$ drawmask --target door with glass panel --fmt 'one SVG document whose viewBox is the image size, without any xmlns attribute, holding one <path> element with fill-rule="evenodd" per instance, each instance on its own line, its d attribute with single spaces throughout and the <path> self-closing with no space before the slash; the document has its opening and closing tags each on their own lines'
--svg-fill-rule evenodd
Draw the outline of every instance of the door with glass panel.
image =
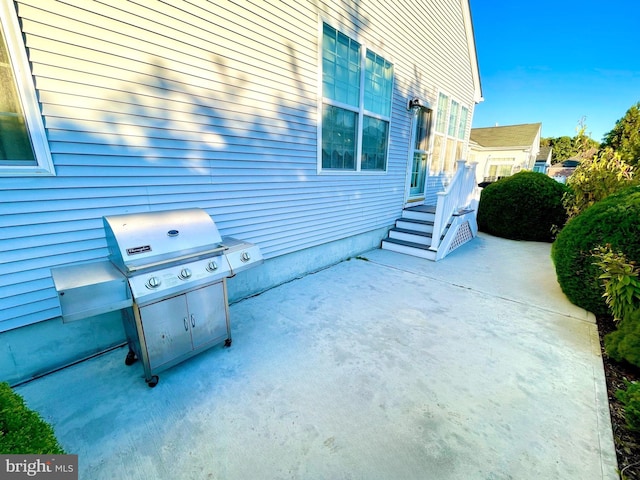
<svg viewBox="0 0 640 480">
<path fill-rule="evenodd" d="M 409 198 L 414 198 L 424 196 L 425 188 L 425 182 L 429 169 L 429 164 L 431 159 L 430 142 L 430 136 L 432 113 L 431 109 L 421 108 L 416 111 L 414 121 L 413 143 L 412 147 L 413 151 L 413 157 L 410 184 Z"/>
</svg>

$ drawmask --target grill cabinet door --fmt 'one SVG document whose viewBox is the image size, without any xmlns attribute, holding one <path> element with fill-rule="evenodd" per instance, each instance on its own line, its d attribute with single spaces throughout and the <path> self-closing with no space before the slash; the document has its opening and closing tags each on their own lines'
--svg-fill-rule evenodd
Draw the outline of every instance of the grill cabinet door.
<svg viewBox="0 0 640 480">
<path fill-rule="evenodd" d="M 145 337 L 151 370 L 157 368 L 191 351 L 192 347 L 189 331 L 190 326 L 185 295 L 181 295 L 139 308 L 142 319 Z"/>
<path fill-rule="evenodd" d="M 186 293 L 189 312 L 189 318 L 191 330 L 191 335 L 194 349 L 207 346 L 213 343 L 219 343 L 229 338 L 227 324 L 227 315 L 223 281 L 215 284 Z"/>
</svg>

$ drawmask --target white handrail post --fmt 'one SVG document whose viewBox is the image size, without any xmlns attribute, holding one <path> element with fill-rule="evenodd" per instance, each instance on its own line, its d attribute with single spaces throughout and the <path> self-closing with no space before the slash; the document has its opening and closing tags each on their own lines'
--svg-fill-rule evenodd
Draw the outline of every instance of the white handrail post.
<svg viewBox="0 0 640 480">
<path fill-rule="evenodd" d="M 459 208 L 460 199 L 463 189 L 466 185 L 465 179 L 466 175 L 465 160 L 457 160 L 457 169 L 450 183 L 447 187 L 444 192 L 438 192 L 437 199 L 436 211 L 430 249 L 435 251 L 439 246 L 442 235 L 447 225 L 449 219 Z"/>
<path fill-rule="evenodd" d="M 437 192 L 437 200 L 435 217 L 430 249 L 433 250 L 437 250 L 439 245 L 443 229 L 442 223 L 443 223 L 443 212 L 445 208 L 447 192 Z"/>
<path fill-rule="evenodd" d="M 476 177 L 476 169 L 479 162 L 470 162 L 466 165 L 469 171 L 468 190 L 468 196 L 467 201 L 465 207 L 474 210 L 474 219 L 477 213 L 477 208 L 479 201 L 479 188 L 477 184 Z"/>
<path fill-rule="evenodd" d="M 453 205 L 451 205 L 452 209 L 451 213 L 455 212 L 459 207 L 459 205 L 461 194 L 465 185 L 466 175 L 466 160 L 456 160 L 457 168 L 455 177 L 457 181 L 456 180 L 455 190 L 452 191 L 452 197 Z"/>
</svg>

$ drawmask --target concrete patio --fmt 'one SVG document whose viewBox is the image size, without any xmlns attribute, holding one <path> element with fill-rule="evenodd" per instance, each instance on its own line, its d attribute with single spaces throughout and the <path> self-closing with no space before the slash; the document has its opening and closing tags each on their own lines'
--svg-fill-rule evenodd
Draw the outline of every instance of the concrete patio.
<svg viewBox="0 0 640 480">
<path fill-rule="evenodd" d="M 558 287 L 547 244 L 510 241 L 482 235 L 438 263 L 377 249 L 231 306 L 233 345 L 230 349 L 215 348 L 161 374 L 158 386 L 151 390 L 143 380 L 141 364 L 125 367 L 123 347 L 21 386 L 15 389 L 52 424 L 65 450 L 78 454 L 81 480 L 115 479 L 466 479 L 618 479 L 598 335 L 593 316 L 569 303 Z"/>
</svg>

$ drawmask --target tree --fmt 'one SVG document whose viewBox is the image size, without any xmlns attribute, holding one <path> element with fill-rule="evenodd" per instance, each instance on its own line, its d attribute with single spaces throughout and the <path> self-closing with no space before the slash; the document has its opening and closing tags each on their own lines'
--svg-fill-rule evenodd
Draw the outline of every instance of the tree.
<svg viewBox="0 0 640 480">
<path fill-rule="evenodd" d="M 587 127 L 585 121 L 585 117 L 582 117 L 576 128 L 577 134 L 572 140 L 574 149 L 574 156 L 582 159 L 589 158 L 593 158 L 599 149 L 600 145 L 597 141 L 593 140 L 590 136 L 586 134 Z"/>
<path fill-rule="evenodd" d="M 617 151 L 621 159 L 632 165 L 636 165 L 640 164 L 640 101 L 627 111 L 624 117 L 617 121 L 614 128 L 603 137 L 603 146 L 612 148 Z"/>
<path fill-rule="evenodd" d="M 552 147 L 552 164 L 561 162 L 570 158 L 591 158 L 596 154 L 600 144 L 596 141 L 586 134 L 587 128 L 585 121 L 585 117 L 582 117 L 578 123 L 576 130 L 577 134 L 573 137 L 565 136 L 557 137 L 541 138 L 540 143 L 541 146 L 548 146 Z"/>
<path fill-rule="evenodd" d="M 552 163 L 557 163 L 565 160 L 572 157 L 575 153 L 573 141 L 571 137 L 567 136 L 552 138 L 549 145 L 553 148 L 552 155 Z"/>
<path fill-rule="evenodd" d="M 619 154 L 610 148 L 605 147 L 596 155 L 590 158 L 585 158 L 576 169 L 567 181 L 568 191 L 563 198 L 563 204 L 570 219 L 575 217 L 592 205 L 617 192 L 638 183 L 635 168 L 620 159 Z"/>
</svg>

